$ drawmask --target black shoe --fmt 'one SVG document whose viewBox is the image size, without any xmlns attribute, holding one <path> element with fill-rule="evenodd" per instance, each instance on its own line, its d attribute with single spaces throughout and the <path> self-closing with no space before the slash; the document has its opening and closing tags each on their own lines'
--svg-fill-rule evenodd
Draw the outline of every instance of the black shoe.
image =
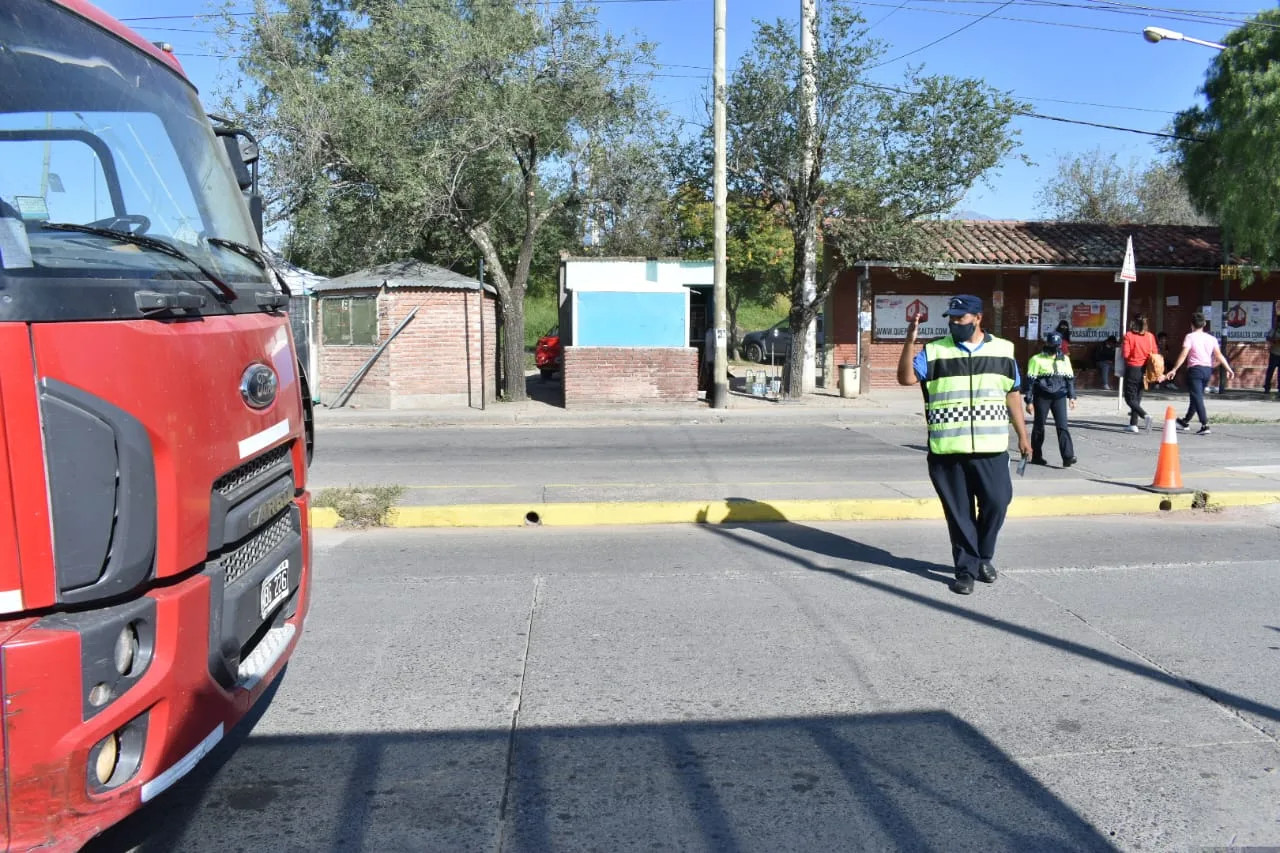
<svg viewBox="0 0 1280 853">
<path fill-rule="evenodd" d="M 1196 435 L 1207 435 L 1211 434 L 1211 430 L 1209 425 L 1205 424 L 1197 431 Z"/>
<path fill-rule="evenodd" d="M 1075 456 L 1063 460 L 1063 467 L 1066 468 L 1070 467 L 1078 462 L 1077 458 Z"/>
<path fill-rule="evenodd" d="M 1190 419 L 1176 418 L 1177 423 L 1179 428 L 1184 431 L 1188 430 L 1190 426 Z"/>
<path fill-rule="evenodd" d="M 984 562 L 980 566 L 977 578 L 981 582 L 989 584 L 996 581 L 998 574 L 996 567 L 988 562 Z"/>
<path fill-rule="evenodd" d="M 1032 457 L 1030 460 L 1030 464 L 1039 465 L 1045 466 L 1048 465 L 1047 460 L 1043 457 Z"/>
<path fill-rule="evenodd" d="M 950 585 L 950 589 L 957 594 L 966 595 L 971 594 L 974 588 L 974 580 L 973 576 L 967 573 L 957 574 L 955 579 Z"/>
</svg>

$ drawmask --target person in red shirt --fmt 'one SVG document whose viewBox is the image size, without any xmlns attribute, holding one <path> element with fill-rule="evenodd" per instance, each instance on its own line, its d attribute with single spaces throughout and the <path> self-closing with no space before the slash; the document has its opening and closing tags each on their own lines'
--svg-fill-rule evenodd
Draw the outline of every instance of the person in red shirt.
<svg viewBox="0 0 1280 853">
<path fill-rule="evenodd" d="M 1056 330 L 1062 339 L 1060 350 L 1064 356 L 1070 356 L 1071 328 L 1069 321 L 1063 319 L 1058 325 Z"/>
<path fill-rule="evenodd" d="M 1125 334 L 1122 346 L 1122 353 L 1125 364 L 1123 397 L 1130 410 L 1130 422 L 1125 431 L 1131 433 L 1139 432 L 1138 423 L 1140 419 L 1144 421 L 1144 428 L 1150 432 L 1152 420 L 1141 405 L 1144 387 L 1144 368 L 1151 354 L 1159 351 L 1155 337 L 1148 331 L 1147 320 L 1144 315 L 1138 315 L 1129 323 L 1129 331 Z"/>
</svg>

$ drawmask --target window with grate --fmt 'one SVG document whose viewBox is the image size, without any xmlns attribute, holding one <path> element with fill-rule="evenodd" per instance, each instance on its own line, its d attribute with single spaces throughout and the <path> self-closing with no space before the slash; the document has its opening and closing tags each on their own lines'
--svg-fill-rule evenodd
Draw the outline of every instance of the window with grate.
<svg viewBox="0 0 1280 853">
<path fill-rule="evenodd" d="M 377 302 L 375 297 L 340 297 L 321 299 L 322 342 L 326 345 L 351 345 L 366 346 L 378 344 Z"/>
</svg>

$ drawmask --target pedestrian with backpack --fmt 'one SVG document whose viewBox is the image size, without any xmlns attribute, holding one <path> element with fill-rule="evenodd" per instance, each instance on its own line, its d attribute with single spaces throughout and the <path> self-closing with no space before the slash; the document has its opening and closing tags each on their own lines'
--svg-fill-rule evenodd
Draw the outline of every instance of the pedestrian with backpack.
<svg viewBox="0 0 1280 853">
<path fill-rule="evenodd" d="M 1157 339 L 1147 330 L 1147 321 L 1144 315 L 1139 315 L 1129 322 L 1129 331 L 1125 334 L 1122 346 L 1122 355 L 1125 365 L 1123 379 L 1123 395 L 1125 403 L 1129 406 L 1129 424 L 1124 430 L 1129 433 L 1139 433 L 1138 422 L 1142 420 L 1147 431 L 1151 430 L 1151 419 L 1142 406 L 1142 398 L 1146 380 L 1145 374 L 1147 366 L 1153 355 L 1158 357 Z"/>
<path fill-rule="evenodd" d="M 1047 417 L 1052 412 L 1063 468 L 1077 463 L 1068 426 L 1068 408 L 1074 410 L 1076 405 L 1075 377 L 1069 356 L 1062 354 L 1062 336 L 1057 330 L 1046 334 L 1042 351 L 1032 356 L 1028 364 L 1024 394 L 1028 414 L 1032 414 L 1034 418 L 1031 434 L 1031 464 L 1047 465 L 1043 450 Z"/>
<path fill-rule="evenodd" d="M 1217 338 L 1204 330 L 1207 324 L 1204 313 L 1198 312 L 1193 315 L 1192 330 L 1184 339 L 1182 350 L 1172 370 L 1166 376 L 1170 381 L 1185 362 L 1189 366 L 1187 382 L 1190 396 L 1190 403 L 1186 416 L 1177 420 L 1178 426 L 1184 431 L 1189 429 L 1192 416 L 1197 416 L 1201 426 L 1196 434 L 1205 435 L 1211 434 L 1204 398 L 1206 386 L 1212 381 L 1214 363 L 1219 363 L 1232 378 L 1236 374 L 1223 355 Z"/>
</svg>

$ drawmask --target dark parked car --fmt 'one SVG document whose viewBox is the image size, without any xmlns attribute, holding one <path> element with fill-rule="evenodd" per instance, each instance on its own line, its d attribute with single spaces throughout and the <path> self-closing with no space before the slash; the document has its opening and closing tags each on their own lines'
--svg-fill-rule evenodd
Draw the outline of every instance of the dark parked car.
<svg viewBox="0 0 1280 853">
<path fill-rule="evenodd" d="M 785 359 L 791 344 L 792 333 L 789 328 L 789 319 L 785 318 L 766 330 L 749 332 L 742 338 L 741 351 L 745 360 L 758 363 L 765 363 L 771 359 L 776 361 Z M 823 315 L 819 314 L 816 319 L 817 346 L 821 349 L 824 343 L 824 330 Z"/>
<path fill-rule="evenodd" d="M 553 377 L 556 372 L 560 371 L 562 366 L 563 348 L 560 342 L 557 325 L 538 339 L 535 349 L 535 363 L 540 372 L 542 379 L 547 380 Z"/>
</svg>

